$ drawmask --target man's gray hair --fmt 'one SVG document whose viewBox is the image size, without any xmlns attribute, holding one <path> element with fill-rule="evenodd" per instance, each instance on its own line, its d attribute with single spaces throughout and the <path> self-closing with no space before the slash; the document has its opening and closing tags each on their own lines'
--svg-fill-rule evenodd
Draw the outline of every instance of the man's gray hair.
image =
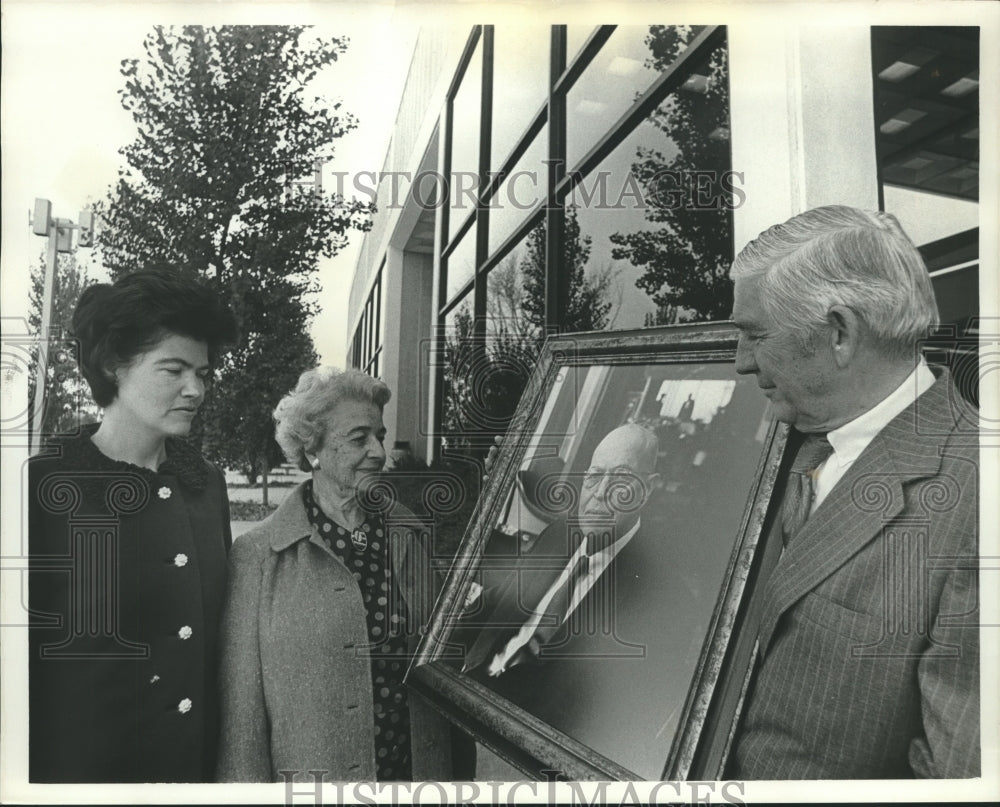
<svg viewBox="0 0 1000 807">
<path fill-rule="evenodd" d="M 940 322 L 931 280 L 921 255 L 893 215 L 837 205 L 811 209 L 765 231 L 745 247 L 735 259 L 730 272 L 731 279 L 759 278 L 761 303 L 770 318 L 797 332 L 805 346 L 825 321 L 829 307 L 839 304 L 852 309 L 863 321 L 882 353 L 897 356 L 912 355 L 915 344 Z"/>
<path fill-rule="evenodd" d="M 304 471 L 310 471 L 311 467 L 305 452 L 313 453 L 321 447 L 326 430 L 326 415 L 344 400 L 369 402 L 382 409 L 391 397 L 391 391 L 385 383 L 356 369 L 340 370 L 325 365 L 305 371 L 300 377 L 294 390 L 281 399 L 273 414 L 276 424 L 276 439 L 288 460 Z"/>
</svg>

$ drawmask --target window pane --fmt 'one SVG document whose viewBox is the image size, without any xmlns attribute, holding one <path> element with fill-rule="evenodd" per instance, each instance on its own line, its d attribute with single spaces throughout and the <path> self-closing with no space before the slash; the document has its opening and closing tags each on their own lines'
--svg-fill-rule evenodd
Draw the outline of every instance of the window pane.
<svg viewBox="0 0 1000 807">
<path fill-rule="evenodd" d="M 584 279 L 567 304 L 571 309 L 582 291 L 604 290 L 597 297 L 609 307 L 605 323 L 596 322 L 597 327 L 621 329 L 689 320 L 727 319 L 731 311 L 731 285 L 727 273 L 732 260 L 732 187 L 739 188 L 738 178 L 732 176 L 729 138 L 727 58 L 723 43 L 695 71 L 709 79 L 670 96 L 567 196 L 565 266 L 584 266 Z M 653 28 L 649 40 L 655 55 L 684 44 L 673 40 L 677 29 Z"/>
<path fill-rule="evenodd" d="M 456 248 L 446 259 L 447 285 L 446 299 L 450 301 L 455 295 L 474 275 L 475 264 L 476 227 L 474 223 L 465 234 Z"/>
<path fill-rule="evenodd" d="M 571 64 L 579 51 L 595 29 L 595 26 L 589 25 L 568 25 L 566 37 L 567 41 L 567 67 Z"/>
<path fill-rule="evenodd" d="M 452 209 L 449 218 L 449 240 L 472 210 L 464 195 L 457 195 L 456 188 L 459 182 L 463 188 L 476 187 L 479 156 L 482 95 L 482 45 L 480 40 L 476 47 L 453 103 L 451 172 L 452 176 L 452 187 L 449 203 L 459 207 Z"/>
<path fill-rule="evenodd" d="M 884 209 L 896 216 L 904 230 L 917 246 L 978 227 L 979 223 L 979 206 L 977 202 L 941 195 L 922 192 L 900 187 L 884 185 Z"/>
<path fill-rule="evenodd" d="M 533 364 L 538 355 L 543 338 L 544 326 L 544 287 L 545 277 L 544 258 L 545 250 L 544 227 L 538 225 L 490 271 L 487 277 L 487 316 L 486 329 L 487 347 L 500 353 L 506 352 L 519 357 L 523 355 Z"/>
<path fill-rule="evenodd" d="M 379 348 L 384 344 L 385 334 L 385 322 L 386 312 L 385 303 L 386 299 L 385 290 L 385 271 L 381 269 L 377 286 L 377 305 L 378 337 L 377 344 Z"/>
<path fill-rule="evenodd" d="M 567 94 L 567 166 L 575 166 L 632 104 L 680 54 L 701 27 L 681 26 L 619 26 Z"/>
<path fill-rule="evenodd" d="M 445 317 L 445 356 L 442 395 L 442 430 L 443 446 L 451 450 L 468 450 L 467 432 L 473 393 L 470 381 L 470 369 L 473 363 L 472 346 L 473 324 L 471 293 Z"/>
<path fill-rule="evenodd" d="M 876 135 L 886 211 L 896 215 L 907 234 L 919 246 L 978 226 L 979 150 L 979 29 L 971 27 L 877 26 L 872 28 L 872 60 Z"/>
<path fill-rule="evenodd" d="M 493 126 L 491 149 L 491 168 L 496 171 L 509 154 L 535 114 L 546 100 L 548 83 L 551 30 L 549 26 L 521 26 L 497 25 L 494 33 Z"/>
<path fill-rule="evenodd" d="M 487 438 L 506 431 L 537 360 L 538 346 L 534 333 L 523 309 L 523 288 L 513 262 L 513 255 L 493 269 L 487 277 L 486 338 L 484 354 L 468 375 L 475 391 L 466 403 L 467 408 L 471 407 L 466 420 Z"/>
<path fill-rule="evenodd" d="M 545 126 L 507 177 L 501 184 L 490 205 L 489 250 L 491 256 L 546 196 L 547 168 L 544 162 L 547 156 L 548 130 Z"/>
<path fill-rule="evenodd" d="M 372 323 L 371 298 L 366 303 L 364 317 L 365 328 L 364 345 L 363 359 L 366 365 L 370 360 L 372 352 Z"/>
</svg>

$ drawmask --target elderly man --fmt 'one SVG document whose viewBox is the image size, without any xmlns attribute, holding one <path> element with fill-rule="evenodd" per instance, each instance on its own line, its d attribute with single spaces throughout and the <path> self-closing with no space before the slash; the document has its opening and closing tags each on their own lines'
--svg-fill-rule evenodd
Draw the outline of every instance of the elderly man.
<svg viewBox="0 0 1000 807">
<path fill-rule="evenodd" d="M 964 405 L 945 369 L 927 367 L 918 344 L 939 321 L 932 287 L 919 253 L 891 215 L 837 206 L 810 210 L 764 232 L 741 252 L 731 268 L 735 285 L 734 320 L 740 332 L 736 371 L 754 374 L 779 419 L 793 426 L 788 449 L 793 456 L 782 512 L 783 550 L 763 590 L 755 670 L 731 752 L 728 777 L 750 779 L 973 777 L 980 772 L 977 567 L 978 461 L 977 416 Z"/>
<path fill-rule="evenodd" d="M 572 619 L 583 604 L 596 614 L 611 594 L 608 583 L 612 575 L 604 575 L 621 551 L 636 537 L 641 525 L 639 514 L 659 476 L 654 472 L 658 446 L 654 433 L 633 423 L 612 430 L 597 446 L 582 481 L 576 523 L 559 519 L 543 531 L 522 564 L 500 593 L 488 620 L 491 626 L 483 630 L 468 652 L 464 669 L 472 670 L 486 662 L 488 675 L 497 677 L 518 664 L 540 658 L 569 655 L 568 643 L 574 631 L 579 631 L 581 619 Z"/>
</svg>

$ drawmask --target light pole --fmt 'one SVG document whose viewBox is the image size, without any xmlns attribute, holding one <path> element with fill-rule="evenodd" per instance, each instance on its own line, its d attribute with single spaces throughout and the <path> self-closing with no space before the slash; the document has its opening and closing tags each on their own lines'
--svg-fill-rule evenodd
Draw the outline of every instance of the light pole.
<svg viewBox="0 0 1000 807">
<path fill-rule="evenodd" d="M 38 344 L 38 357 L 36 368 L 35 398 L 31 413 L 31 434 L 29 452 L 34 455 L 40 447 L 46 400 L 49 341 L 49 333 L 59 253 L 71 253 L 73 249 L 73 230 L 79 230 L 78 246 L 88 248 L 93 246 L 94 226 L 93 210 L 81 210 L 79 226 L 68 219 L 53 219 L 51 215 L 51 201 L 36 197 L 31 221 L 33 234 L 48 237 Z"/>
</svg>

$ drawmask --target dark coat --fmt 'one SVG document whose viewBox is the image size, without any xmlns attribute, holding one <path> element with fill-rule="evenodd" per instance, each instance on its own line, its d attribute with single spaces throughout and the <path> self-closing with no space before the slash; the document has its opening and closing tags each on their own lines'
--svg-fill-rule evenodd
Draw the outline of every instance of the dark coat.
<svg viewBox="0 0 1000 807">
<path fill-rule="evenodd" d="M 280 771 L 301 771 L 305 781 L 313 781 L 305 771 L 322 771 L 328 781 L 374 780 L 376 774 L 371 659 L 362 649 L 368 644 L 366 614 L 360 589 L 352 574 L 319 537 L 307 518 L 300 484 L 268 519 L 236 541 L 230 560 L 230 578 L 222 630 L 222 658 L 219 684 L 222 701 L 222 732 L 217 776 L 219 781 L 252 782 L 281 781 Z M 416 518 L 398 504 L 386 517 L 393 574 L 413 618 L 414 629 L 427 621 L 437 588 L 432 578 L 426 535 Z M 409 698 L 413 776 L 418 779 L 451 779 L 451 747 L 449 725 L 412 692 Z M 418 636 L 410 636 L 411 652 Z"/>
<path fill-rule="evenodd" d="M 745 722 L 736 739 L 731 777 L 751 779 L 970 777 L 980 774 L 978 576 L 978 416 L 963 403 L 944 371 L 935 384 L 878 434 L 819 506 L 779 562 L 766 585 L 759 642 L 763 657 L 747 702 Z"/>
<path fill-rule="evenodd" d="M 642 514 L 640 527 L 541 651 L 538 662 L 518 664 L 494 679 L 485 672 L 493 656 L 514 635 L 566 565 L 580 541 L 569 534 L 566 521 L 560 519 L 545 529 L 529 552 L 521 557 L 509 579 L 484 589 L 481 621 L 488 624 L 470 644 L 467 666 L 475 678 L 500 695 L 559 730 L 611 758 L 644 779 L 661 778 L 718 591 L 718 580 L 705 580 L 706 575 L 719 576 L 732 548 L 732 534 L 723 537 L 707 552 L 703 533 L 679 528 L 679 522 L 655 518 L 647 508 Z"/>
<path fill-rule="evenodd" d="M 218 629 L 225 587 L 226 555 L 231 539 L 228 502 L 223 474 L 183 440 L 167 440 L 168 459 L 157 473 L 105 457 L 90 440 L 93 427 L 80 437 L 57 441 L 58 449 L 29 461 L 30 626 L 29 635 L 29 732 L 30 780 L 34 782 L 194 782 L 211 780 L 217 739 L 218 709 L 215 687 Z"/>
</svg>

